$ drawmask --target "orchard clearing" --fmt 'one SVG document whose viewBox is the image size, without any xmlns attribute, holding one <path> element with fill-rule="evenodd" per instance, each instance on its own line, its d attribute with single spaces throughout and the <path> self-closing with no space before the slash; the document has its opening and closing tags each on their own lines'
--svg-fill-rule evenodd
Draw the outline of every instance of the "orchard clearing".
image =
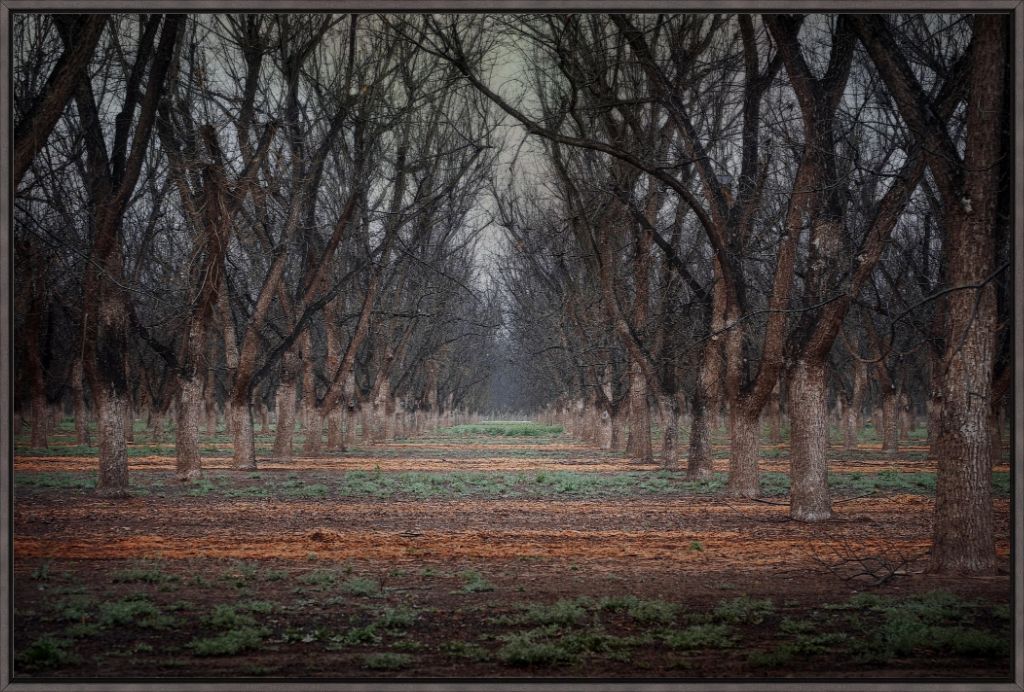
<svg viewBox="0 0 1024 692">
<path fill-rule="evenodd" d="M 1003 454 L 993 479 L 999 573 L 966 580 L 927 574 L 936 469 L 920 436 L 888 458 L 869 434 L 856 451 L 829 450 L 834 518 L 821 524 L 805 524 L 788 519 L 787 446 L 763 445 L 759 501 L 724 497 L 727 460 L 724 430 L 715 439 L 715 476 L 703 482 L 577 443 L 557 427 L 525 423 L 463 425 L 404 440 L 286 464 L 262 461 L 257 472 L 232 470 L 226 434 L 204 440 L 204 478 L 184 484 L 176 479 L 173 445 L 131 445 L 131 497 L 115 500 L 95 496 L 95 449 L 72 446 L 67 422 L 47 450 L 16 449 L 14 468 L 14 674 L 34 678 L 259 676 L 268 678 L 447 677 L 863 677 L 1006 678 L 1011 674 L 1010 473 Z M 257 457 L 266 459 L 273 437 L 269 431 L 258 437 Z"/>
</svg>

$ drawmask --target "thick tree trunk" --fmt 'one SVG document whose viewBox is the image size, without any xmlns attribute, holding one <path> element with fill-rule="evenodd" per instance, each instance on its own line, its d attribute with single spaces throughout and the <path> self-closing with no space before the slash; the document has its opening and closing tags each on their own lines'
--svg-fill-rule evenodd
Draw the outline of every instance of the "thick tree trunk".
<svg viewBox="0 0 1024 692">
<path fill-rule="evenodd" d="M 613 428 L 612 421 L 613 417 L 606 409 L 599 412 L 597 436 L 596 434 L 598 446 L 603 450 L 613 450 Z"/>
<path fill-rule="evenodd" d="M 789 372 L 790 411 L 791 431 L 790 437 L 791 451 L 791 488 L 790 517 L 800 521 L 813 522 L 826 520 L 831 517 L 831 503 L 827 479 L 828 424 L 827 419 L 827 381 L 824 363 L 808 363 L 800 360 Z"/>
<path fill-rule="evenodd" d="M 627 440 L 627 454 L 632 460 L 643 463 L 653 463 L 653 450 L 651 442 L 651 427 L 650 412 L 647 400 L 647 386 L 640 363 L 634 361 L 630 368 L 629 412 L 629 432 Z"/>
<path fill-rule="evenodd" d="M 328 422 L 327 447 L 328 451 L 345 451 L 344 434 L 344 415 L 342 407 L 337 407 L 329 413 L 327 417 Z"/>
<path fill-rule="evenodd" d="M 297 360 L 293 354 L 289 352 L 282 357 L 282 373 L 276 396 L 277 422 L 277 428 L 272 455 L 276 461 L 290 462 L 293 458 L 293 444 L 295 428 L 297 377 Z"/>
<path fill-rule="evenodd" d="M 152 408 L 149 413 L 149 419 L 148 423 L 149 433 L 149 439 L 152 444 L 162 444 L 164 436 L 164 416 L 162 412 Z"/>
<path fill-rule="evenodd" d="M 111 388 L 96 395 L 99 445 L 99 473 L 96 489 L 98 493 L 105 496 L 120 497 L 127 496 L 129 483 L 128 477 L 127 446 L 125 427 L 128 403 L 127 396 Z"/>
<path fill-rule="evenodd" d="M 899 416 L 898 405 L 899 397 L 895 390 L 884 391 L 882 397 L 882 453 L 893 457 L 898 451 L 898 434 Z"/>
<path fill-rule="evenodd" d="M 191 480 L 201 477 L 202 473 L 199 432 L 204 408 L 203 393 L 203 381 L 197 376 L 181 379 L 178 401 L 175 444 L 176 448 L 176 470 L 178 478 L 183 481 Z"/>
<path fill-rule="evenodd" d="M 233 420 L 231 426 L 233 441 L 233 452 L 232 463 L 234 468 L 249 470 L 257 468 L 255 451 L 253 421 L 251 406 L 248 395 L 236 395 L 232 400 L 230 410 Z"/>
<path fill-rule="evenodd" d="M 713 456 L 711 444 L 711 415 L 700 391 L 695 393 L 692 408 L 692 419 L 690 431 L 687 472 L 687 479 L 692 480 L 703 480 L 711 477 L 713 470 Z"/>
<path fill-rule="evenodd" d="M 759 495 L 760 411 L 752 411 L 734 403 L 730 407 L 730 423 L 732 428 L 728 484 L 726 489 L 727 495 L 752 498 Z"/>
</svg>

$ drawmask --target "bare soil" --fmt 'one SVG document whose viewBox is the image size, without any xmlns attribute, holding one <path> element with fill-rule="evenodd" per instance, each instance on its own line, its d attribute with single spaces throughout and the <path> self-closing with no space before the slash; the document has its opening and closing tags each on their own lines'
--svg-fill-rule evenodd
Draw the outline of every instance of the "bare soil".
<svg viewBox="0 0 1024 692">
<path fill-rule="evenodd" d="M 525 486 L 546 470 L 605 475 L 660 472 L 574 442 L 566 437 L 499 439 L 433 436 L 293 463 L 261 462 L 258 474 L 230 470 L 227 457 L 208 458 L 206 484 L 182 484 L 173 477 L 174 456 L 132 457 L 133 496 L 123 499 L 102 499 L 83 486 L 95 472 L 95 457 L 15 456 L 13 621 L 16 677 L 403 677 L 570 677 L 693 678 L 809 676 L 820 678 L 1008 678 L 1010 666 L 1009 498 L 995 500 L 999 573 L 968 579 L 927 574 L 934 498 L 927 494 L 877 493 L 836 502 L 834 519 L 817 525 L 788 520 L 785 496 L 758 501 L 724 498 L 719 492 L 621 492 L 597 497 L 567 491 L 507 492 L 346 494 L 340 480 L 354 470 L 374 474 L 475 472 L 521 474 Z M 867 444 L 852 456 L 836 449 L 832 473 L 934 472 L 923 447 L 908 447 L 894 460 Z M 258 634 L 234 654 L 203 655 L 202 639 L 244 637 L 246 628 Z M 921 598 L 948 603 L 932 613 L 904 617 L 892 608 Z M 895 638 L 904 626 L 925 628 L 924 640 L 983 641 L 977 645 L 909 642 Z M 762 471 L 786 471 L 785 447 L 765 447 L 780 454 L 763 460 Z M 48 475 L 70 481 L 65 488 L 32 481 Z M 728 616 L 755 603 L 762 611 Z"/>
</svg>

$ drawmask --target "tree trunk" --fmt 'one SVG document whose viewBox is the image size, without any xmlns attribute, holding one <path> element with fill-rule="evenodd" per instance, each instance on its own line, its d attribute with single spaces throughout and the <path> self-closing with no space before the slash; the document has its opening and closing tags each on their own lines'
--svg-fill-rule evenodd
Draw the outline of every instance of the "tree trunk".
<svg viewBox="0 0 1024 692">
<path fill-rule="evenodd" d="M 328 414 L 327 450 L 345 452 L 344 433 L 344 413 L 342 407 L 337 407 Z"/>
<path fill-rule="evenodd" d="M 759 494 L 759 489 L 760 411 L 753 411 L 733 402 L 730 406 L 731 443 L 728 484 L 726 489 L 727 495 L 752 498 Z"/>
<path fill-rule="evenodd" d="M 99 446 L 99 473 L 96 489 L 99 494 L 106 496 L 123 497 L 128 495 L 128 478 L 127 445 L 125 433 L 125 424 L 128 404 L 127 395 L 110 388 L 96 396 Z"/>
<path fill-rule="evenodd" d="M 769 404 L 768 419 L 769 417 L 769 441 L 776 444 L 783 442 L 782 432 L 781 393 L 778 384 L 772 394 Z"/>
<path fill-rule="evenodd" d="M 899 422 L 898 401 L 898 395 L 895 390 L 884 391 L 882 398 L 882 454 L 893 456 L 898 453 L 898 426 Z"/>
<path fill-rule="evenodd" d="M 289 352 L 282 357 L 282 369 L 281 378 L 276 395 L 277 427 L 272 456 L 277 461 L 291 462 L 293 458 L 293 443 L 295 427 L 296 405 L 296 394 L 298 374 L 297 359 L 293 353 Z"/>
<path fill-rule="evenodd" d="M 613 450 L 613 433 L 612 416 L 608 410 L 600 411 L 598 422 L 597 439 L 599 447 L 603 450 Z"/>
<path fill-rule="evenodd" d="M 662 425 L 663 429 L 661 457 L 661 464 L 663 468 L 672 470 L 676 468 L 678 463 L 678 435 L 680 412 L 679 400 L 671 394 L 661 396 Z"/>
<path fill-rule="evenodd" d="M 687 473 L 688 480 L 704 480 L 710 478 L 713 472 L 713 456 L 711 444 L 711 413 L 701 392 L 697 391 L 694 396 L 692 408 L 692 420 L 690 432 Z"/>
<path fill-rule="evenodd" d="M 233 453 L 232 464 L 237 469 L 252 470 L 257 468 L 255 450 L 252 411 L 248 395 L 236 395 L 231 402 L 230 413 L 233 419 L 231 426 L 233 438 Z"/>
<path fill-rule="evenodd" d="M 853 363 L 853 376 L 852 391 L 847 403 L 844 419 L 844 449 L 853 450 L 857 448 L 859 440 L 859 435 L 862 429 L 861 414 L 866 378 L 866 366 L 860 361 L 856 359 Z"/>
<path fill-rule="evenodd" d="M 179 479 L 183 481 L 193 480 L 202 476 L 202 467 L 199 434 L 202 414 L 204 409 L 203 390 L 203 382 L 197 375 L 181 379 L 178 401 L 175 444 L 176 448 L 176 471 Z"/>
<path fill-rule="evenodd" d="M 790 470 L 791 484 L 790 517 L 800 521 L 813 522 L 826 520 L 831 517 L 831 503 L 827 479 L 828 424 L 827 419 L 827 382 L 825 364 L 800 361 L 789 372 L 790 411 L 791 429 L 790 433 L 791 453 Z"/>
<path fill-rule="evenodd" d="M 71 372 L 71 387 L 75 421 L 76 441 L 78 445 L 91 445 L 88 423 L 88 413 L 84 402 L 83 369 L 82 361 L 79 357 L 74 363 Z"/>
<path fill-rule="evenodd" d="M 653 463 L 653 450 L 651 442 L 651 427 L 650 412 L 647 400 L 647 386 L 640 364 L 634 361 L 630 368 L 629 412 L 630 419 L 626 450 L 628 455 L 632 460 L 642 463 Z"/>
</svg>

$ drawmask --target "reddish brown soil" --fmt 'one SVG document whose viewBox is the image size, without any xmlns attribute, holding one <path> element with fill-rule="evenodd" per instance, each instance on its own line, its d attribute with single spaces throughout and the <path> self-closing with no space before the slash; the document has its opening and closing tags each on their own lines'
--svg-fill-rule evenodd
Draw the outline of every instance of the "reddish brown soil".
<svg viewBox="0 0 1024 692">
<path fill-rule="evenodd" d="M 1008 674 L 1008 660 L 949 657 L 935 653 L 874 663 L 814 654 L 772 671 L 748 662 L 749 651 L 772 650 L 781 618 L 802 619 L 864 590 L 903 597 L 939 589 L 994 605 L 1009 603 L 1009 501 L 995 501 L 1001 574 L 966 580 L 925 574 L 931 538 L 933 498 L 911 495 L 871 496 L 838 503 L 834 519 L 814 526 L 789 520 L 783 498 L 764 502 L 709 496 L 629 496 L 604 499 L 542 498 L 332 499 L 236 499 L 167 493 L 110 500 L 79 489 L 19 489 L 14 506 L 15 652 L 46 635 L 64 637 L 61 621 L 48 614 L 59 594 L 81 589 L 102 599 L 142 590 L 160 604 L 189 601 L 192 615 L 172 632 L 100 633 L 73 641 L 83 660 L 46 669 L 21 666 L 27 675 L 89 676 L 275 675 L 448 677 L 505 676 L 757 677 L 770 674 L 827 677 L 990 677 Z M 595 654 L 575 662 L 519 668 L 501 662 L 454 656 L 441 645 L 494 631 L 494 637 L 478 640 L 494 654 L 509 626 L 496 624 L 494 616 L 517 613 L 518 602 L 549 603 L 565 598 L 630 595 L 679 603 L 685 612 L 701 612 L 739 594 L 771 598 L 777 609 L 771 620 L 745 628 L 740 646 L 669 653 L 657 644 L 639 646 L 620 659 Z M 419 470 L 532 471 L 552 469 L 597 473 L 646 470 L 641 466 L 570 443 L 471 439 L 465 442 L 420 440 L 386 446 L 386 454 L 344 458 L 298 459 L 292 464 L 261 463 L 263 471 L 318 475 L 355 470 Z M 188 642 L 204 633 L 201 614 L 216 604 L 235 601 L 231 588 L 216 585 L 238 572 L 238 560 L 286 575 L 277 582 L 253 578 L 240 588 L 244 595 L 284 604 L 268 646 L 234 656 L 191 657 Z M 434 614 L 419 617 L 406 638 L 326 650 L 321 640 L 287 641 L 285 626 L 342 630 L 368 622 L 367 609 L 405 605 Z M 379 581 L 384 591 L 366 603 L 302 585 L 303 576 L 324 569 Z M 844 568 L 827 569 L 850 555 L 903 562 L 883 585 L 846 580 Z M 95 459 L 56 456 L 15 458 L 15 474 L 94 470 Z M 922 459 L 859 459 L 833 463 L 833 471 L 933 470 L 933 463 Z M 113 574 L 152 559 L 174 582 L 166 587 L 120 583 Z M 408 649 L 414 662 L 394 672 L 362 668 L 367 653 Z M 174 485 L 172 457 L 132 458 L 132 469 L 157 474 L 168 487 Z M 473 594 L 463 591 L 466 570 L 478 571 L 495 589 Z M 643 630 L 623 616 L 611 615 L 605 625 L 623 636 Z M 139 640 L 156 650 L 116 654 Z M 786 470 L 786 460 L 767 459 L 763 470 Z M 207 469 L 228 469 L 228 459 L 209 459 Z M 170 642 L 172 654 L 161 650 L 158 642 Z M 214 585 L 192 582 L 204 574 Z M 527 456 L 502 456 L 510 448 Z M 433 458 L 449 449 L 454 458 Z"/>
</svg>

